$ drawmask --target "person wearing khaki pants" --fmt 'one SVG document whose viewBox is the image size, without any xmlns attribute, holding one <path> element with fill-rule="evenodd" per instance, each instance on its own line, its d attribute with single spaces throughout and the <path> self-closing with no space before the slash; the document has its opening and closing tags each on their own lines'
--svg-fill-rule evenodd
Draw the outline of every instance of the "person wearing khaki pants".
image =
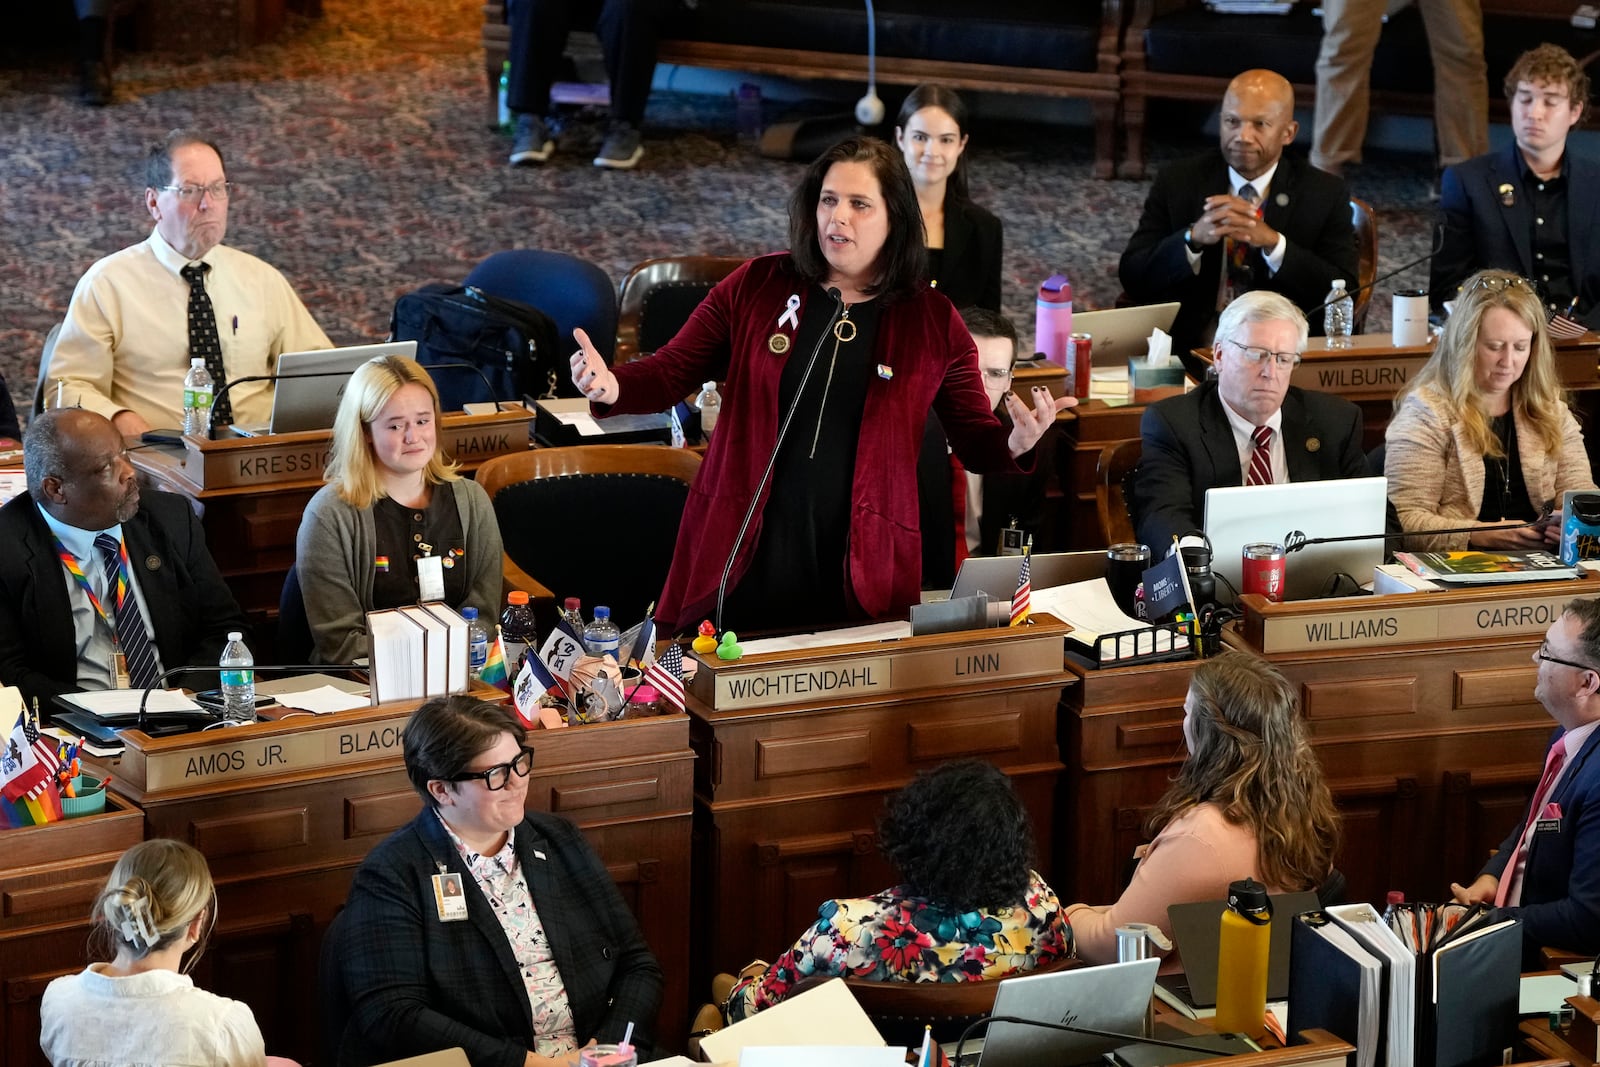
<svg viewBox="0 0 1600 1067">
<path fill-rule="evenodd" d="M 1324 33 L 1318 60 L 1312 162 L 1318 168 L 1338 175 L 1346 163 L 1359 162 L 1368 121 L 1370 71 L 1385 16 L 1405 7 L 1409 0 L 1322 0 Z M 1488 97 L 1480 0 L 1415 0 L 1424 19 L 1435 76 L 1435 125 L 1440 169 L 1488 151 L 1487 115 Z"/>
</svg>

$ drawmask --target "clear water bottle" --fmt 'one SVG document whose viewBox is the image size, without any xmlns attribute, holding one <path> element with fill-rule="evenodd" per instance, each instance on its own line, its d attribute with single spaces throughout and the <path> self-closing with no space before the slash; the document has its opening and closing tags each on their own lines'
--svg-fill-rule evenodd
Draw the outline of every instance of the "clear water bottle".
<svg viewBox="0 0 1600 1067">
<path fill-rule="evenodd" d="M 503 64 L 498 84 L 498 127 L 503 132 L 509 132 L 513 126 L 513 121 L 508 102 L 510 72 L 511 62 L 507 59 Z"/>
<path fill-rule="evenodd" d="M 209 431 L 209 421 L 214 389 L 214 382 L 206 369 L 204 358 L 193 357 L 183 385 L 183 427 L 185 434 L 206 435 Z"/>
<path fill-rule="evenodd" d="M 700 409 L 702 436 L 709 440 L 715 428 L 720 413 L 721 395 L 717 390 L 715 380 L 703 383 L 702 391 L 696 397 L 696 406 Z"/>
<path fill-rule="evenodd" d="M 761 138 L 763 121 L 761 88 L 757 84 L 741 83 L 736 94 L 736 123 L 738 140 L 747 145 L 755 145 Z"/>
<path fill-rule="evenodd" d="M 1350 348 L 1353 329 L 1354 301 L 1346 290 L 1344 279 L 1335 279 L 1326 300 L 1324 324 L 1328 347 L 1333 348 Z"/>
<path fill-rule="evenodd" d="M 460 610 L 463 618 L 468 624 L 469 671 L 473 679 L 479 679 L 487 660 L 489 641 L 487 633 L 480 621 L 476 607 L 465 607 Z"/>
<path fill-rule="evenodd" d="M 226 721 L 247 723 L 256 721 L 255 691 L 252 653 L 244 643 L 240 632 L 229 632 L 227 644 L 219 661 L 221 690 L 223 699 L 223 716 Z"/>
<path fill-rule="evenodd" d="M 501 630 L 504 641 L 508 675 L 514 678 L 520 671 L 524 657 L 529 647 L 537 648 L 536 626 L 527 591 L 514 590 L 507 594 L 508 603 L 502 615 Z"/>
<path fill-rule="evenodd" d="M 620 659 L 620 632 L 610 619 L 610 609 L 606 606 L 596 606 L 594 614 L 594 620 L 584 629 L 584 642 L 586 653 L 596 657 L 609 655 L 614 659 Z"/>
</svg>

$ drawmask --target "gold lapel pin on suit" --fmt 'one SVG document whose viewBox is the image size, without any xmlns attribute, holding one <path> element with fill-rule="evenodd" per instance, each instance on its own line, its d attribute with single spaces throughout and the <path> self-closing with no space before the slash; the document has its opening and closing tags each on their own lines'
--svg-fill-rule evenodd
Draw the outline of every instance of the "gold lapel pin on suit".
<svg viewBox="0 0 1600 1067">
<path fill-rule="evenodd" d="M 1319 438 L 1313 436 L 1307 439 L 1305 444 L 1306 452 L 1315 453 L 1320 451 L 1321 443 Z"/>
<path fill-rule="evenodd" d="M 1501 202 L 1504 207 L 1509 208 L 1515 206 L 1516 200 L 1514 184 L 1508 182 L 1499 184 L 1497 191 Z"/>
</svg>

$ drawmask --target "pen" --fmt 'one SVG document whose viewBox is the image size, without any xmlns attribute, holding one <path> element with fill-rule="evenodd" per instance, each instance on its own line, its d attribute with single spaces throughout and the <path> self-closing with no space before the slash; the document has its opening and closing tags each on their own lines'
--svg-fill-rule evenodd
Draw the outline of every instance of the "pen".
<svg viewBox="0 0 1600 1067">
<path fill-rule="evenodd" d="M 239 323 L 238 315 L 234 315 L 232 318 L 232 331 L 234 336 L 237 336 Z"/>
<path fill-rule="evenodd" d="M 1566 317 L 1570 317 L 1574 312 L 1578 298 L 1575 294 L 1569 302 L 1569 304 L 1566 310 L 1563 314 Z"/>
</svg>

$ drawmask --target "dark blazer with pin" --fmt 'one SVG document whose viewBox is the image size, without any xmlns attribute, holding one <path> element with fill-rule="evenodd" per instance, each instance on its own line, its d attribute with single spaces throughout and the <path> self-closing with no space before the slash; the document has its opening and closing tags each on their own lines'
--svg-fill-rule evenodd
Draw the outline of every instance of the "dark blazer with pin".
<svg viewBox="0 0 1600 1067">
<path fill-rule="evenodd" d="M 1600 953 L 1600 731 L 1595 731 L 1576 755 L 1567 754 L 1569 766 L 1549 802 L 1560 806 L 1560 828 L 1532 834 L 1518 907 L 1507 912 L 1523 923 L 1525 965 L 1530 969 L 1538 960 L 1540 947 L 1557 947 L 1590 956 Z M 1517 847 L 1527 816 L 1526 808 L 1481 873 L 1503 878 Z M 1559 730 L 1551 738 L 1551 744 L 1562 734 Z"/>
<path fill-rule="evenodd" d="M 1243 485 L 1244 477 L 1236 441 L 1214 380 L 1184 395 L 1168 398 L 1148 407 L 1141 420 L 1142 454 L 1133 485 L 1131 509 L 1138 541 L 1150 547 L 1156 559 L 1163 558 L 1174 537 L 1203 528 L 1205 494 L 1208 488 Z M 1290 482 L 1366 477 L 1370 475 L 1362 446 L 1362 414 L 1356 405 L 1338 396 L 1289 387 L 1282 406 L 1282 436 Z"/>
<path fill-rule="evenodd" d="M 1538 279 L 1532 244 L 1534 219 L 1517 147 L 1514 142 L 1507 147 L 1448 168 L 1442 176 L 1439 221 L 1443 240 L 1430 269 L 1430 303 L 1435 311 L 1442 311 L 1442 302 L 1454 299 L 1461 282 L 1478 270 L 1490 268 L 1509 270 L 1531 279 Z M 1570 143 L 1564 160 L 1568 219 L 1568 253 L 1573 293 L 1579 298 L 1574 317 L 1592 328 L 1600 327 L 1600 203 L 1593 194 L 1600 182 L 1600 163 L 1572 153 Z"/>
<path fill-rule="evenodd" d="M 357 872 L 339 926 L 339 941 L 351 950 L 338 953 L 342 1000 L 349 1014 L 336 1059 L 340 1067 L 367 1065 L 460 1046 L 474 1067 L 520 1067 L 534 1044 L 532 1013 L 524 981 L 504 931 L 433 810 L 429 808 L 370 853 Z M 516 853 L 566 991 L 578 1042 L 620 1043 L 630 1022 L 634 1024 L 632 1042 L 647 1060 L 662 994 L 662 972 L 603 863 L 576 828 L 554 815 L 529 812 L 513 833 Z M 431 881 L 442 865 L 462 876 L 468 913 L 466 921 L 440 921 Z"/>
<path fill-rule="evenodd" d="M 156 646 L 164 668 L 218 662 L 230 631 L 248 632 L 245 618 L 206 547 L 204 532 L 189 501 L 179 496 L 148 490 L 141 492 L 139 511 L 122 525 L 129 558 L 153 625 Z M 0 604 L 0 684 L 19 686 L 27 702 L 37 698 L 46 712 L 53 695 L 81 690 L 77 680 L 77 650 L 67 583 L 71 581 L 57 554 L 53 538 L 30 493 L 24 492 L 0 509 Z M 215 671 L 175 678 L 166 684 L 208 689 L 218 685 Z"/>
<path fill-rule="evenodd" d="M 999 313 L 1001 303 L 1001 273 L 1003 242 L 1003 226 L 996 216 L 969 200 L 955 202 L 947 192 L 944 207 L 944 243 L 942 263 L 935 285 L 936 290 L 945 295 L 958 310 L 975 306 Z"/>
<path fill-rule="evenodd" d="M 1126 293 L 1137 304 L 1179 301 L 1181 305 L 1171 331 L 1174 353 L 1184 353 L 1205 342 L 1204 331 L 1215 316 L 1223 259 L 1223 242 L 1202 249 L 1198 274 L 1189 266 L 1183 234 L 1202 213 L 1206 197 L 1229 192 L 1228 163 L 1218 150 L 1164 166 L 1154 181 L 1135 232 L 1121 257 L 1118 276 Z M 1308 313 L 1323 303 L 1334 279 L 1345 279 L 1348 287 L 1356 285 L 1358 259 L 1347 186 L 1343 180 L 1312 167 L 1304 158 L 1286 153 L 1281 156 L 1261 211 L 1265 222 L 1288 238 L 1282 266 L 1275 274 L 1269 271 L 1262 251 L 1253 249 L 1246 263 L 1252 276 L 1248 288 L 1279 292 Z M 1322 333 L 1321 315 L 1312 315 L 1311 332 Z"/>
</svg>

